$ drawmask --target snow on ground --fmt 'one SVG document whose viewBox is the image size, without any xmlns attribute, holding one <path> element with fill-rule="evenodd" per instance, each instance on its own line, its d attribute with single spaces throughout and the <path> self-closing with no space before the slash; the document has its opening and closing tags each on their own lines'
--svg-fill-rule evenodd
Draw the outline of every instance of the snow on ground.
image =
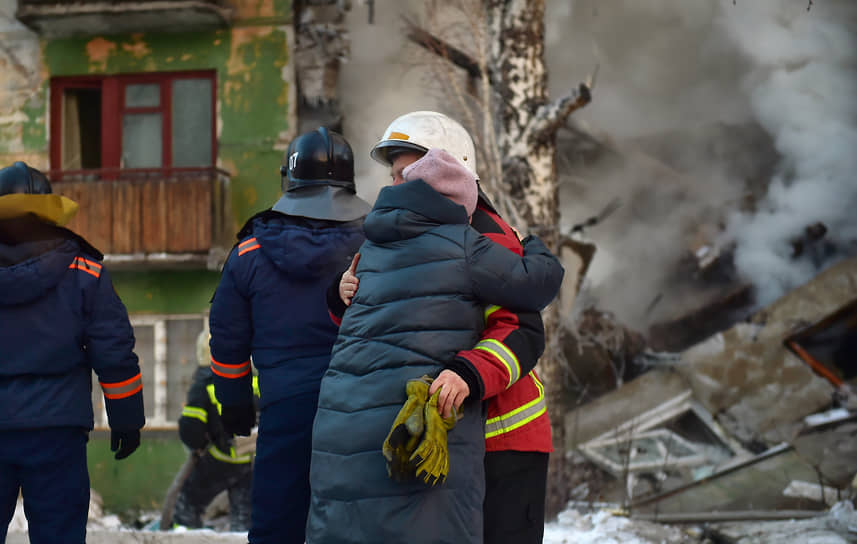
<svg viewBox="0 0 857 544">
<path fill-rule="evenodd" d="M 689 537 L 678 528 L 643 521 L 633 520 L 609 510 L 601 510 L 586 514 L 582 514 L 573 509 L 568 509 L 559 514 L 557 521 L 545 525 L 544 544 L 652 544 L 690 542 Z"/>
<path fill-rule="evenodd" d="M 101 505 L 101 497 L 92 489 L 88 515 L 87 530 L 98 529 L 118 529 L 122 527 L 121 521 L 116 515 L 103 513 Z M 26 532 L 28 528 L 27 520 L 24 512 L 22 499 L 19 497 L 17 501 L 15 511 L 12 519 L 8 527 L 8 532 Z"/>
<path fill-rule="evenodd" d="M 699 527 L 685 526 L 672 526 L 631 519 L 614 510 L 605 508 L 587 513 L 582 513 L 570 507 L 559 515 L 557 521 L 545 524 L 544 544 L 685 544 L 698 543 L 704 538 Z M 834 506 L 826 515 L 813 519 L 718 524 L 716 528 L 725 540 L 739 544 L 778 544 L 782 543 L 833 544 L 851 544 L 857 542 L 857 513 L 850 502 L 844 501 Z M 215 532 L 210 530 L 176 530 L 164 533 L 148 530 L 131 530 L 120 526 L 118 518 L 112 515 L 100 515 L 100 508 L 95 512 L 91 511 L 87 540 L 92 544 L 246 544 L 246 533 Z M 8 544 L 27 544 L 26 523 L 20 503 L 10 526 Z"/>
</svg>

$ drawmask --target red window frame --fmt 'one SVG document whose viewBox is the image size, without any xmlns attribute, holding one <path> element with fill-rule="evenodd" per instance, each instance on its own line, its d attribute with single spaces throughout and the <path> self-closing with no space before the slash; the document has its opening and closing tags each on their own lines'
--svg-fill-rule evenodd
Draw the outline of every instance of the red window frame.
<svg viewBox="0 0 857 544">
<path fill-rule="evenodd" d="M 101 89 L 101 171 L 115 173 L 107 177 L 113 178 L 121 167 L 122 141 L 122 119 L 124 114 L 145 113 L 162 113 L 162 165 L 158 168 L 146 168 L 133 170 L 158 170 L 168 174 L 173 171 L 196 170 L 201 167 L 172 167 L 172 81 L 178 79 L 208 79 L 211 83 L 211 150 L 212 164 L 203 168 L 214 168 L 217 156 L 216 111 L 217 98 L 216 71 L 212 70 L 161 72 L 129 74 L 58 77 L 51 78 L 50 120 L 50 156 L 51 170 L 59 173 L 62 169 L 62 144 L 63 96 L 67 89 Z M 153 83 L 160 84 L 160 104 L 156 107 L 125 107 L 125 89 L 128 85 Z"/>
</svg>

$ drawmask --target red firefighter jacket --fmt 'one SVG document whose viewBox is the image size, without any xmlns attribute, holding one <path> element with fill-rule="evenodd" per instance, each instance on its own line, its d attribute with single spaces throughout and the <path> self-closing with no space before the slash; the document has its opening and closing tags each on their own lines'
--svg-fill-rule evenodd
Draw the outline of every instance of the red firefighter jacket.
<svg viewBox="0 0 857 544">
<path fill-rule="evenodd" d="M 485 309 L 485 328 L 478 343 L 472 349 L 459 352 L 447 367 L 459 374 L 469 386 L 472 396 L 477 396 L 487 403 L 486 440 L 486 451 L 509 451 L 552 452 L 552 439 L 543 386 L 534 369 L 544 349 L 544 327 L 539 313 L 518 313 L 496 306 L 490 306 Z M 521 243 L 513 230 L 496 212 L 481 193 L 471 224 L 478 232 L 519 255 L 523 254 Z M 331 318 L 338 327 L 346 307 L 338 295 L 339 277 L 328 289 L 326 297 Z"/>
<path fill-rule="evenodd" d="M 534 369 L 538 359 L 544 351 L 544 329 L 539 313 L 518 313 L 496 306 L 485 308 L 486 325 L 479 341 L 473 349 L 460 352 L 451 366 L 471 385 L 471 394 L 475 393 L 466 371 L 469 366 L 478 378 L 477 389 L 487 404 L 486 439 L 486 451 L 519 451 L 552 452 L 551 430 L 546 405 L 544 388 Z M 511 228 L 484 199 L 480 198 L 471 223 L 475 229 L 495 242 L 520 255 L 523 251 L 518 237 Z"/>
</svg>

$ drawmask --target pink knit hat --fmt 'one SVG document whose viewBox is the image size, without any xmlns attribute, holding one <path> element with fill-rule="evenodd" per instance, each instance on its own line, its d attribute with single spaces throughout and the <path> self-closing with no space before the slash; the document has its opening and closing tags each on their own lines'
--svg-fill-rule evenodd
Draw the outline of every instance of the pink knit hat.
<svg viewBox="0 0 857 544">
<path fill-rule="evenodd" d="M 403 176 L 406 181 L 422 179 L 439 193 L 456 203 L 465 207 L 468 217 L 472 216 L 477 205 L 478 191 L 475 175 L 459 161 L 444 149 L 435 148 L 428 151 L 424 156 L 407 167 L 403 171 Z"/>
</svg>

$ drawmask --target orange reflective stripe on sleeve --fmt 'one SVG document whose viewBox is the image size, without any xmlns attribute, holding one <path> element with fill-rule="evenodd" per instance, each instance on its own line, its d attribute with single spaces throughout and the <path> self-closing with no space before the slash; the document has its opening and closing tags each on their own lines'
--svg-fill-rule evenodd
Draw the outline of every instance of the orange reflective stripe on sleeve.
<svg viewBox="0 0 857 544">
<path fill-rule="evenodd" d="M 100 276 L 102 266 L 97 262 L 81 257 L 76 257 L 69 266 L 70 269 L 77 269 L 87 273 L 97 278 Z"/>
<path fill-rule="evenodd" d="M 105 398 L 110 399 L 122 399 L 134 395 L 142 390 L 142 383 L 141 374 L 139 373 L 132 378 L 119 382 L 99 382 L 103 390 Z"/>
<path fill-rule="evenodd" d="M 211 361 L 211 368 L 214 373 L 225 378 L 231 378 L 233 379 L 243 377 L 251 372 L 251 364 L 249 360 L 239 364 L 226 364 L 218 362 L 212 356 Z"/>
<path fill-rule="evenodd" d="M 240 256 L 246 253 L 260 248 L 256 237 L 254 237 L 242 242 L 238 246 L 238 255 Z"/>
</svg>

